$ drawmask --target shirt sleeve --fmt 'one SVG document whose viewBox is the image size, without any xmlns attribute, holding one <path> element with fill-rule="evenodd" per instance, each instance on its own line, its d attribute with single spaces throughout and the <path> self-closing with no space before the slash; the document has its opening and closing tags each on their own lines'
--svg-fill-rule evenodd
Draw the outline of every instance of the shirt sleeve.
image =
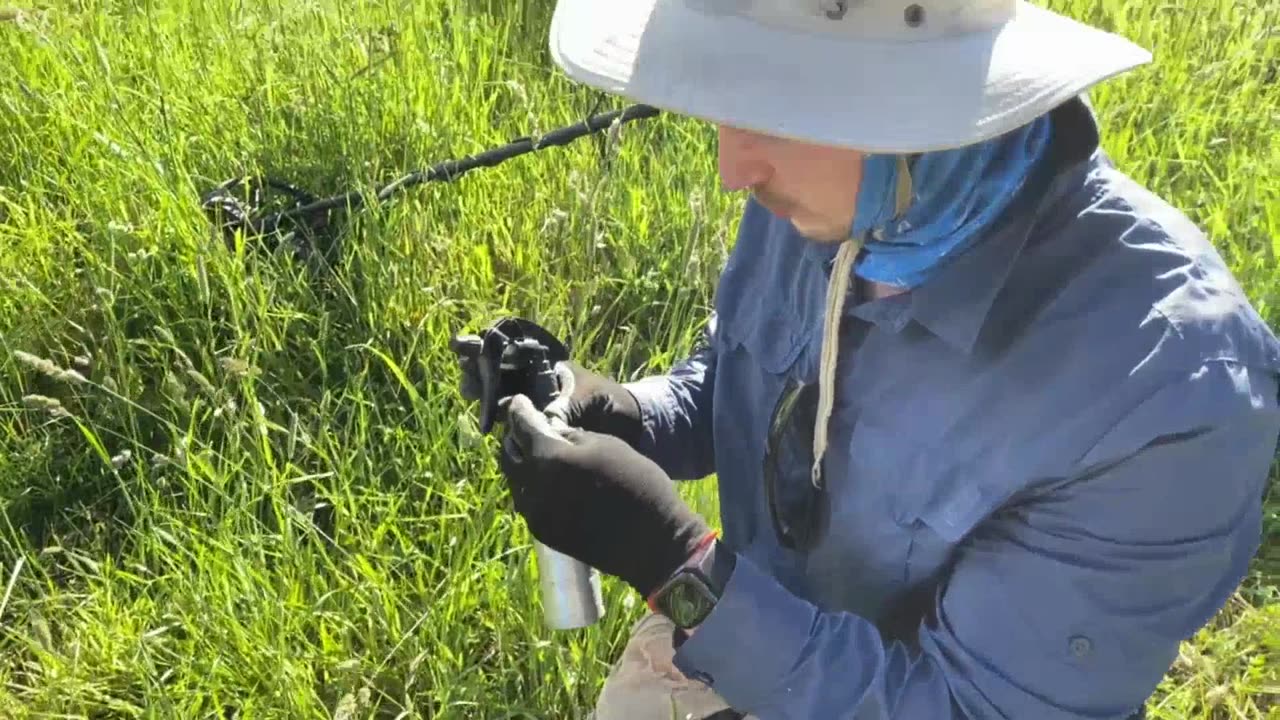
<svg viewBox="0 0 1280 720">
<path fill-rule="evenodd" d="M 816 718 L 886 720 L 890 718 L 1098 720 L 1127 718 L 1147 700 L 1177 655 L 1179 644 L 1212 618 L 1236 588 L 1260 542 L 1263 492 L 1280 430 L 1275 379 L 1220 362 L 1155 394 L 1103 437 L 1083 461 L 1085 470 L 982 524 L 959 551 L 953 570 L 938 590 L 935 613 L 919 626 L 916 646 L 884 641 L 872 622 L 853 614 L 824 611 L 785 590 L 756 564 L 740 556 L 722 599 L 697 631 L 676 650 L 675 663 L 686 675 L 707 681 L 733 708 L 765 720 Z M 1188 423 L 1187 408 L 1208 409 Z"/>
<path fill-rule="evenodd" d="M 649 377 L 624 385 L 636 398 L 640 406 L 644 432 L 639 451 L 654 461 L 674 480 L 698 480 L 714 472 L 714 456 L 711 403 L 714 385 L 716 316 L 713 312 L 708 320 L 697 348 L 690 356 L 680 362 L 667 374 Z"/>
</svg>

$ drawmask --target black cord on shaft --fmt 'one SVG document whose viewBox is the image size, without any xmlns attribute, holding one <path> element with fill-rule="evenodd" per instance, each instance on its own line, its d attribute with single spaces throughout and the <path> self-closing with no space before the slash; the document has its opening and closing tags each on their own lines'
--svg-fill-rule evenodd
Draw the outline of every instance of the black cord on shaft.
<svg viewBox="0 0 1280 720">
<path fill-rule="evenodd" d="M 259 218 L 260 192 L 255 192 L 255 199 L 247 202 L 230 194 L 233 189 L 248 183 L 249 178 L 237 178 L 224 183 L 205 195 L 202 202 L 204 208 L 222 228 L 229 241 L 240 231 L 251 237 L 274 234 L 287 224 L 300 224 L 313 231 L 319 228 L 327 217 L 327 212 L 337 208 L 358 209 L 369 200 L 364 193 L 353 191 L 317 200 L 312 195 L 289 183 L 267 177 L 257 184 L 291 195 L 296 206 Z M 511 158 L 548 147 L 563 146 L 583 136 L 609 128 L 616 122 L 626 122 L 656 116 L 659 111 L 652 106 L 633 105 L 621 110 L 594 115 L 581 122 L 551 131 L 537 138 L 526 136 L 494 149 L 460 159 L 446 161 L 423 170 L 410 173 L 388 184 L 372 196 L 375 201 L 383 202 L 404 189 L 428 182 L 451 181 L 478 167 L 492 167 Z"/>
</svg>

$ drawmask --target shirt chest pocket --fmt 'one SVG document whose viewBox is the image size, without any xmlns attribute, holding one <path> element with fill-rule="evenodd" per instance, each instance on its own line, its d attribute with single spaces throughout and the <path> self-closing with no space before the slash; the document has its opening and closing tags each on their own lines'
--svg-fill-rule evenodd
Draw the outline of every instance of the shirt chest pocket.
<svg viewBox="0 0 1280 720">
<path fill-rule="evenodd" d="M 1005 495 L 999 491 L 991 480 L 991 470 L 977 463 L 942 454 L 921 461 L 922 474 L 909 479 L 894 500 L 894 514 L 898 522 L 911 533 L 911 547 L 907 559 L 906 576 L 908 584 L 915 585 L 934 579 L 950 565 L 958 548 L 1003 502 Z"/>
<path fill-rule="evenodd" d="M 775 275 L 764 275 L 759 268 L 740 267 L 739 262 L 728 265 L 718 292 L 716 308 L 720 349 L 729 353 L 744 351 L 750 363 L 769 380 L 785 380 L 789 378 L 805 382 L 813 382 L 816 369 L 813 361 L 818 351 L 809 346 L 819 341 L 815 333 L 821 325 L 821 307 L 814 308 L 814 296 L 821 288 L 806 288 L 804 279 L 792 277 L 782 284 Z"/>
<path fill-rule="evenodd" d="M 745 358 L 755 371 L 763 373 L 765 381 L 783 382 L 788 379 L 805 380 L 806 350 L 811 338 L 811 330 L 797 325 L 795 316 L 788 317 L 781 306 L 757 308 L 752 312 L 739 311 L 721 319 L 723 326 L 723 340 L 727 349 L 745 352 Z"/>
<path fill-rule="evenodd" d="M 929 420 L 883 408 L 865 410 L 851 431 L 845 456 L 836 461 L 841 467 L 829 482 L 840 523 L 833 523 L 833 542 L 846 546 L 831 551 L 857 555 L 856 564 L 879 580 L 881 593 L 890 596 L 936 579 L 947 567 L 958 545 L 1000 504 L 1001 496 L 992 490 L 989 471 L 977 464 L 943 452 L 933 452 L 919 438 Z"/>
</svg>

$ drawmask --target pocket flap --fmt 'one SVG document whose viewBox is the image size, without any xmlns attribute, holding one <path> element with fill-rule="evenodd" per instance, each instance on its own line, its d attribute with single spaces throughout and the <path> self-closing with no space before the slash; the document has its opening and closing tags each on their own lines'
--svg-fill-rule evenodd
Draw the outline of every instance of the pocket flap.
<svg viewBox="0 0 1280 720">
<path fill-rule="evenodd" d="M 821 330 L 826 281 L 803 252 L 804 243 L 788 229 L 789 225 L 773 219 L 759 206 L 750 203 L 743 224 L 754 229 L 741 235 L 721 274 L 716 293 L 716 310 L 726 344 L 745 348 L 766 372 L 776 375 L 787 373 L 802 356 L 816 329 Z"/>
<path fill-rule="evenodd" d="M 965 537 L 1003 501 L 1004 497 L 989 481 L 987 469 L 972 463 L 949 464 L 929 463 L 934 466 L 919 474 L 915 480 L 919 484 L 913 493 L 912 488 L 904 487 L 900 501 L 901 517 L 923 523 L 948 543 L 956 543 Z"/>
<path fill-rule="evenodd" d="M 951 492 L 941 494 L 932 502 L 923 506 L 917 514 L 918 519 L 927 524 L 934 532 L 949 542 L 957 542 L 970 532 L 991 510 L 992 505 L 986 502 L 985 494 L 978 486 L 970 484 L 962 484 Z"/>
<path fill-rule="evenodd" d="M 794 364 L 808 342 L 809 334 L 795 325 L 795 319 L 787 317 L 773 310 L 762 310 L 748 327 L 739 328 L 735 334 L 740 339 L 740 343 L 760 364 L 763 369 L 774 374 L 783 374 Z"/>
</svg>

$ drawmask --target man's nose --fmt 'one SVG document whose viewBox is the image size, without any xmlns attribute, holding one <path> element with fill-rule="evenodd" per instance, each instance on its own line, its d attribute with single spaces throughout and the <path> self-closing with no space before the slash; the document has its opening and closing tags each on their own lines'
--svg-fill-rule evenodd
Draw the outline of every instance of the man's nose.
<svg viewBox="0 0 1280 720">
<path fill-rule="evenodd" d="M 724 189 L 731 192 L 746 189 L 763 182 L 768 179 L 768 167 L 760 150 L 761 144 L 756 133 L 719 125 L 718 148 L 719 172 Z"/>
</svg>

